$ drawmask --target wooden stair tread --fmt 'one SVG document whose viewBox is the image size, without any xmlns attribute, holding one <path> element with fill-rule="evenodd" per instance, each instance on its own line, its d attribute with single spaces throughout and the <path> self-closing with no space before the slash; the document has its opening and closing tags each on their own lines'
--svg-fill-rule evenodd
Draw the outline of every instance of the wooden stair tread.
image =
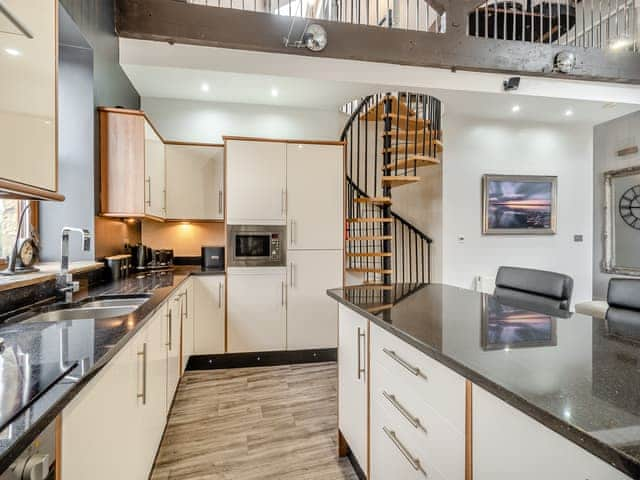
<svg viewBox="0 0 640 480">
<path fill-rule="evenodd" d="M 421 142 L 423 136 L 435 138 L 441 138 L 442 134 L 442 130 L 419 129 L 417 130 L 398 130 L 394 129 L 390 131 L 384 131 L 379 135 L 382 137 L 388 136 L 392 138 L 398 137 L 400 139 L 404 139 L 415 140 L 416 138 Z"/>
<path fill-rule="evenodd" d="M 431 166 L 440 164 L 439 159 L 432 157 L 417 155 L 410 155 L 408 158 L 399 160 L 388 165 L 383 165 L 382 170 L 395 170 L 404 169 L 405 167 L 409 170 L 415 167 Z"/>
<path fill-rule="evenodd" d="M 417 143 L 413 142 L 414 138 L 409 137 L 409 143 L 405 143 L 405 139 L 403 137 L 402 142 L 399 142 L 397 146 L 393 145 L 391 147 L 383 149 L 381 153 L 398 153 L 421 154 L 429 151 L 429 140 L 425 140 L 424 144 L 420 139 Z M 443 146 L 442 142 L 436 139 L 432 139 L 431 142 L 436 152 L 443 152 Z"/>
<path fill-rule="evenodd" d="M 397 125 L 398 129 L 403 131 L 408 128 L 410 130 L 423 129 L 430 125 L 430 121 L 427 119 L 417 118 L 410 116 L 395 113 L 391 113 L 389 116 L 391 120 L 391 124 L 395 126 Z"/>
<path fill-rule="evenodd" d="M 379 102 L 373 104 L 365 113 L 360 114 L 360 120 L 367 120 L 372 121 L 379 120 L 383 120 L 385 115 L 385 98 L 391 98 L 391 112 L 398 112 L 398 97 L 393 96 L 382 98 Z M 408 114 L 415 116 L 415 111 L 409 109 L 406 103 L 400 101 L 400 112 L 403 116 Z M 377 111 L 377 119 L 376 116 L 376 105 L 378 106 Z"/>
<path fill-rule="evenodd" d="M 394 289 L 394 285 L 390 285 L 375 283 L 365 283 L 361 285 L 344 286 L 344 290 L 369 290 L 367 289 L 373 290 L 390 291 Z"/>
<path fill-rule="evenodd" d="M 369 241 L 388 240 L 392 240 L 394 236 L 388 235 L 382 235 L 374 236 L 376 235 L 372 236 L 358 236 L 348 237 L 347 236 L 346 241 Z"/>
<path fill-rule="evenodd" d="M 383 176 L 382 181 L 383 185 L 387 185 L 393 187 L 401 186 L 418 182 L 422 179 L 418 176 L 399 175 L 394 176 Z"/>
<path fill-rule="evenodd" d="M 368 307 L 366 308 L 367 312 L 372 313 L 378 313 L 378 312 L 390 309 L 395 305 L 392 304 L 386 304 L 382 305 L 377 305 L 372 307 Z"/>
<path fill-rule="evenodd" d="M 370 217 L 366 218 L 351 218 L 347 219 L 348 224 L 349 223 L 389 223 L 393 222 L 393 218 L 373 217 Z"/>
<path fill-rule="evenodd" d="M 392 199 L 389 197 L 371 197 L 369 198 L 365 197 L 355 198 L 355 202 L 360 203 L 364 203 L 378 205 L 389 205 L 392 203 Z"/>
<path fill-rule="evenodd" d="M 358 273 L 370 273 L 385 274 L 389 274 L 393 273 L 393 270 L 389 269 L 374 268 L 358 267 L 354 267 L 352 268 L 347 268 L 346 270 L 347 272 Z"/>
<path fill-rule="evenodd" d="M 357 252 L 353 253 L 351 252 L 347 252 L 346 255 L 350 257 L 391 257 L 393 253 L 387 252 Z"/>
</svg>

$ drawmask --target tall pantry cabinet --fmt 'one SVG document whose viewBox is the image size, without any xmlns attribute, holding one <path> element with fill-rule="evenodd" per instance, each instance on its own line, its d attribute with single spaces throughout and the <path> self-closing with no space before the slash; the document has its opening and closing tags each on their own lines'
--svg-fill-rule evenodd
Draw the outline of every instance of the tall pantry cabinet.
<svg viewBox="0 0 640 480">
<path fill-rule="evenodd" d="M 343 143 L 269 141 L 248 139 L 225 138 L 227 183 L 227 223 L 241 225 L 286 225 L 286 267 L 270 267 L 270 275 L 259 275 L 261 268 L 228 267 L 228 291 L 227 304 L 228 326 L 228 348 L 229 352 L 276 350 L 298 350 L 337 347 L 337 306 L 326 296 L 326 289 L 342 286 L 344 213 L 344 147 Z M 282 304 L 282 314 L 273 314 L 271 322 L 259 321 L 267 298 L 255 299 L 255 282 L 262 282 L 262 289 L 273 293 L 273 305 Z M 256 319 L 251 326 L 245 325 L 247 317 Z M 250 341 L 246 334 L 248 330 L 254 332 Z M 268 288 L 267 282 L 273 282 L 273 288 Z"/>
</svg>

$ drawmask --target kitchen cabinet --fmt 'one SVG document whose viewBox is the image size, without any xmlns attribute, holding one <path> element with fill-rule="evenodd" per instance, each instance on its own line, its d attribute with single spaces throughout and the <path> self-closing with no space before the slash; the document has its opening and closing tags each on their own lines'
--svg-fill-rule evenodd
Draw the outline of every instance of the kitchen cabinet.
<svg viewBox="0 0 640 480">
<path fill-rule="evenodd" d="M 217 354 L 225 352 L 225 276 L 220 274 L 215 276 L 194 276 L 193 281 L 194 311 L 194 354 Z"/>
<path fill-rule="evenodd" d="M 516 478 L 524 480 L 537 480 L 542 478 L 570 480 L 626 480 L 630 478 L 553 431 L 479 387 L 473 385 L 473 480 L 503 480 Z"/>
<path fill-rule="evenodd" d="M 219 145 L 192 145 L 172 143 L 165 144 L 166 171 L 167 208 L 166 215 L 168 219 L 209 220 L 222 220 L 224 216 L 224 147 Z"/>
<path fill-rule="evenodd" d="M 279 142 L 252 141 L 229 139 L 225 139 L 227 187 L 226 191 L 227 203 L 227 224 L 280 225 L 286 224 L 286 144 Z"/>
<path fill-rule="evenodd" d="M 167 348 L 166 364 L 167 366 L 166 401 L 167 409 L 171 408 L 174 396 L 181 374 L 181 346 L 182 316 L 183 308 L 182 297 L 178 291 L 168 300 L 165 327 L 165 341 Z"/>
<path fill-rule="evenodd" d="M 343 201 L 344 175 L 344 145 L 302 144 L 287 144 L 286 156 L 287 160 L 287 212 L 289 249 L 314 250 L 314 249 L 337 250 L 343 249 L 344 237 Z"/>
<path fill-rule="evenodd" d="M 162 434 L 166 420 L 166 350 L 163 333 L 165 313 L 163 306 L 135 336 L 90 382 L 62 411 L 61 448 L 61 478 L 68 480 L 110 480 L 116 478 L 123 480 L 137 480 L 148 477 Z"/>
<path fill-rule="evenodd" d="M 342 286 L 342 251 L 337 250 L 295 251 L 290 249 L 287 253 L 288 269 L 287 320 L 287 349 L 292 350 L 320 348 L 335 348 L 337 343 L 338 311 L 335 301 L 326 295 L 326 289 L 335 288 Z"/>
<path fill-rule="evenodd" d="M 229 268 L 227 273 L 228 331 L 228 352 L 251 352 L 275 350 L 286 350 L 286 268 L 276 267 L 259 267 L 257 268 Z"/>
<path fill-rule="evenodd" d="M 367 356 L 368 334 L 368 320 L 339 304 L 338 347 L 338 395 L 339 429 L 360 466 L 366 472 L 368 468 L 368 438 L 367 433 L 368 411 L 368 400 L 367 396 L 368 386 L 368 360 Z"/>
<path fill-rule="evenodd" d="M 184 283 L 181 292 L 179 293 L 180 297 L 182 317 L 181 348 L 181 375 L 185 372 L 189 357 L 194 354 L 195 335 L 194 295 L 194 281 L 188 278 Z"/>
<path fill-rule="evenodd" d="M 31 35 L 31 39 L 4 15 L 0 12 L 0 64 L 1 78 L 0 113 L 0 142 L 3 160 L 0 164 L 0 191 L 12 192 L 25 198 L 64 200 L 57 192 L 57 82 L 58 38 L 58 2 L 51 0 L 36 2 L 26 2 L 22 0 L 4 0 L 3 6 Z"/>
<path fill-rule="evenodd" d="M 100 165 L 101 171 L 100 202 L 100 214 L 104 216 L 119 217 L 144 217 L 147 194 L 147 185 L 145 181 L 145 119 L 143 113 L 139 111 L 109 108 L 99 108 L 100 140 Z"/>
<path fill-rule="evenodd" d="M 144 158 L 145 176 L 145 214 L 150 217 L 163 218 L 167 217 L 167 202 L 165 148 L 164 143 L 151 124 L 145 118 L 145 124 L 144 128 L 145 132 L 144 140 L 145 152 Z"/>
</svg>

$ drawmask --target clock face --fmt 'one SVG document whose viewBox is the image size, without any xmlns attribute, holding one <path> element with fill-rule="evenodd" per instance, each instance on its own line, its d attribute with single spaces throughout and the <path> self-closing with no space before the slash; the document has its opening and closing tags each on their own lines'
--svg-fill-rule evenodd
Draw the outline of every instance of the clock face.
<svg viewBox="0 0 640 480">
<path fill-rule="evenodd" d="M 624 192 L 621 197 L 619 203 L 619 213 L 626 224 L 635 229 L 640 230 L 640 185 L 635 185 Z"/>
<path fill-rule="evenodd" d="M 33 243 L 29 240 L 25 240 L 20 247 L 18 254 L 21 262 L 26 267 L 32 266 L 35 260 L 35 251 Z"/>
</svg>

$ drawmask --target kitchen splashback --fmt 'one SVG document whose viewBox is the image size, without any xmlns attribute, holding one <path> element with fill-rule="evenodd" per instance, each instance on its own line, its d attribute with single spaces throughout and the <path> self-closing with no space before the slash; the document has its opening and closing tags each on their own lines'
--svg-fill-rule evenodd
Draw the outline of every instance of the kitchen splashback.
<svg viewBox="0 0 640 480">
<path fill-rule="evenodd" d="M 151 221 L 142 221 L 142 242 L 150 247 L 154 249 L 174 249 L 174 256 L 187 257 L 201 256 L 201 247 L 204 245 L 212 245 L 225 246 L 225 232 L 223 223 L 189 222 L 191 223 L 171 222 L 163 223 Z"/>
</svg>

